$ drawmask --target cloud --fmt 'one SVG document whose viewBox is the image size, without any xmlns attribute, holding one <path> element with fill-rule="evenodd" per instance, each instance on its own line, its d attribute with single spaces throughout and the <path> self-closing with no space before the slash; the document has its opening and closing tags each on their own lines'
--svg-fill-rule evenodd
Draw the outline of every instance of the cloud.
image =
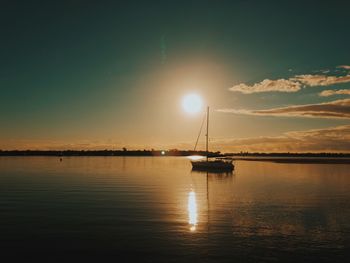
<svg viewBox="0 0 350 263">
<path fill-rule="evenodd" d="M 302 85 L 299 82 L 283 79 L 274 80 L 266 79 L 261 82 L 250 86 L 249 86 L 243 83 L 234 86 L 229 89 L 230 91 L 239 92 L 246 94 L 265 92 L 270 92 L 274 91 L 281 92 L 296 92 L 300 90 Z"/>
<path fill-rule="evenodd" d="M 336 68 L 338 68 L 347 69 L 345 70 L 350 70 L 350 65 L 341 65 Z"/>
<path fill-rule="evenodd" d="M 230 138 L 210 139 L 210 151 L 233 152 L 239 152 L 243 151 L 254 152 L 350 152 L 350 125 L 343 125 L 334 127 L 319 129 L 313 129 L 301 131 L 294 131 L 286 132 L 278 136 L 267 136 L 244 138 Z M 170 149 L 174 148 L 181 149 L 193 149 L 193 141 L 189 141 L 187 142 L 177 143 L 165 145 L 162 146 L 163 149 Z M 197 149 L 200 150 L 205 150 L 205 143 L 201 142 Z"/>
<path fill-rule="evenodd" d="M 211 139 L 210 146 L 210 151 L 235 152 L 245 151 L 254 152 L 344 152 L 350 152 L 350 125 L 345 125 L 341 126 L 333 127 L 322 129 L 315 129 L 303 131 L 293 131 L 284 133 L 279 136 L 252 137 L 250 138 L 233 138 Z M 121 149 L 125 146 L 128 149 L 148 149 L 152 148 L 159 149 L 193 149 L 193 141 L 169 144 L 144 146 L 140 145 L 128 145 L 119 142 L 105 141 L 84 141 L 68 143 L 61 141 L 39 140 L 7 140 L 3 142 L 0 139 L 0 148 L 4 149 L 18 149 L 23 150 L 30 149 L 53 150 L 63 150 L 67 149 L 78 150 L 93 150 L 116 149 Z M 198 149 L 204 150 L 205 146 L 203 141 Z"/>
<path fill-rule="evenodd" d="M 257 152 L 350 152 L 350 125 L 341 126 L 322 129 L 315 129 L 303 131 L 296 131 L 284 133 L 280 136 L 270 137 L 256 137 L 250 138 L 228 139 L 223 139 L 214 141 L 211 143 L 214 150 L 224 150 L 227 152 L 238 152 L 242 151 Z"/>
<path fill-rule="evenodd" d="M 319 96 L 326 97 L 334 95 L 350 95 L 350 90 L 340 89 L 342 90 L 325 90 L 318 94 L 321 95 Z"/>
<path fill-rule="evenodd" d="M 350 119 L 350 99 L 344 99 L 323 103 L 315 104 L 311 104 L 292 106 L 276 108 L 264 110 L 246 110 L 242 109 L 238 110 L 234 109 L 219 109 L 218 112 L 225 112 L 229 113 L 250 115 L 265 116 L 274 116 L 297 117 L 302 117 L 325 118 L 337 118 Z"/>
<path fill-rule="evenodd" d="M 309 74 L 305 75 L 298 75 L 293 78 L 290 80 L 295 81 L 303 84 L 303 85 L 312 87 L 319 86 L 326 86 L 350 82 L 350 75 L 337 77 L 337 76 L 318 75 L 314 75 Z"/>
<path fill-rule="evenodd" d="M 337 84 L 346 83 L 350 82 L 350 74 L 343 76 L 338 76 L 324 75 L 330 72 L 328 69 L 320 71 L 324 74 L 306 74 L 296 75 L 288 79 L 280 79 L 274 80 L 266 79 L 260 82 L 256 83 L 252 85 L 248 85 L 243 82 L 228 89 L 234 92 L 240 92 L 244 94 L 260 93 L 265 92 L 286 92 L 290 93 L 293 92 L 297 92 L 303 88 L 309 87 L 324 86 L 328 86 Z M 350 70 L 350 66 L 342 65 L 337 67 L 343 69 Z"/>
</svg>

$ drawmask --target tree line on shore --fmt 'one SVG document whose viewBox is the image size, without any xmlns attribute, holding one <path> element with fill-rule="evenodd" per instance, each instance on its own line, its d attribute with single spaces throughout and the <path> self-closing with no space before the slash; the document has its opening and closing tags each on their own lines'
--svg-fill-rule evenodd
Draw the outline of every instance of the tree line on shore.
<svg viewBox="0 0 350 263">
<path fill-rule="evenodd" d="M 121 150 L 107 150 L 109 149 L 101 150 L 0 150 L 0 156 L 186 156 L 197 155 L 206 156 L 207 154 L 205 151 L 181 150 L 176 149 L 166 150 L 153 150 L 155 149 L 147 150 L 127 150 L 125 147 Z M 218 151 L 216 152 L 208 152 L 208 157 L 217 157 L 240 156 L 245 157 L 243 156 L 252 157 L 256 156 L 267 157 L 350 157 L 350 153 L 331 153 L 327 152 L 319 153 L 300 153 L 282 152 L 272 153 L 250 152 L 226 153 L 222 153 Z"/>
</svg>

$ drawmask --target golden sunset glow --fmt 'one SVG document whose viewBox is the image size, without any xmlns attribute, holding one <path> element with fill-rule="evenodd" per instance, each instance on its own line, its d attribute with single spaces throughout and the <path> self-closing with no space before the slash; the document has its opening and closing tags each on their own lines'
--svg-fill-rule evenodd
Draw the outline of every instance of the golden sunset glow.
<svg viewBox="0 0 350 263">
<path fill-rule="evenodd" d="M 1 258 L 22 262 L 29 258 L 38 262 L 70 260 L 111 262 L 116 261 L 175 262 L 194 263 L 287 261 L 294 262 L 345 262 L 349 259 L 350 201 L 350 36 L 349 1 L 191 1 L 55 1 L 3 1 L 0 6 L 2 45 L 0 52 L 0 226 Z"/>
</svg>

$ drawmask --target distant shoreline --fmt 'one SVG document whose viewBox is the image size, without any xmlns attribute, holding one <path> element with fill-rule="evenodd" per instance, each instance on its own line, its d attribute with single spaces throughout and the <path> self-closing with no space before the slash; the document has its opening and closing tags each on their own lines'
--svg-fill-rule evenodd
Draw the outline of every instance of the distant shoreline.
<svg viewBox="0 0 350 263">
<path fill-rule="evenodd" d="M 295 157 L 265 157 L 262 156 L 258 157 L 237 157 L 233 158 L 236 160 L 245 161 L 256 161 L 265 162 L 284 163 L 307 164 L 350 164 L 350 158 L 348 157 Z"/>
<path fill-rule="evenodd" d="M 133 156 L 137 157 L 167 156 L 186 156 L 197 155 L 206 156 L 206 151 L 176 150 L 177 149 L 169 150 L 130 150 L 124 149 L 122 150 L 65 150 L 61 151 L 55 150 L 0 150 L 0 156 L 44 156 L 63 157 L 86 156 Z M 234 153 L 227 153 L 223 154 L 219 152 L 209 152 L 209 157 L 229 157 L 236 160 L 247 161 L 263 161 L 279 163 L 327 163 L 350 164 L 350 153 L 250 153 L 246 152 Z"/>
<path fill-rule="evenodd" d="M 55 150 L 19 150 L 0 150 L 0 156 L 55 156 L 59 157 L 68 156 L 141 156 L 183 156 L 200 155 L 205 156 L 207 152 L 203 151 L 179 150 L 65 150 L 61 151 Z M 218 152 L 209 152 L 209 157 L 216 157 L 225 156 Z"/>
</svg>

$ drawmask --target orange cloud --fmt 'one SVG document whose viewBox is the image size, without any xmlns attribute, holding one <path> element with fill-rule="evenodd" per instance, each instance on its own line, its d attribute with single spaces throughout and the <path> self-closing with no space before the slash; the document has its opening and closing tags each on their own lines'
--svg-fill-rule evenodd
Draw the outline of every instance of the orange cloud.
<svg viewBox="0 0 350 263">
<path fill-rule="evenodd" d="M 227 152 L 238 152 L 242 151 L 257 152 L 350 152 L 350 125 L 345 125 L 343 126 L 334 127 L 323 129 L 317 129 L 302 131 L 287 132 L 280 136 L 270 137 L 241 138 L 239 139 L 223 139 L 212 142 L 212 149 L 223 149 Z"/>
<path fill-rule="evenodd" d="M 309 74 L 305 75 L 298 75 L 291 79 L 291 80 L 302 83 L 306 86 L 314 87 L 317 86 L 326 86 L 350 82 L 350 75 L 342 76 L 338 77 L 336 76 L 318 75 L 314 75 Z"/>
<path fill-rule="evenodd" d="M 256 152 L 350 152 L 350 125 L 344 125 L 342 126 L 333 127 L 322 129 L 316 129 L 301 131 L 286 132 L 279 136 L 252 137 L 250 138 L 232 138 L 212 139 L 210 143 L 210 151 L 233 152 L 239 152 L 243 151 Z M 114 144 L 110 142 L 81 142 L 65 144 L 57 141 L 44 141 L 29 140 L 25 141 L 7 141 L 7 145 L 0 141 L 0 145 L 3 150 L 19 149 L 20 150 L 32 149 L 49 150 L 65 150 L 69 149 L 76 150 L 93 150 L 116 149 L 121 149 L 125 146 L 129 149 L 150 149 L 150 147 L 144 147 L 141 145 L 130 146 L 122 144 Z M 152 148 L 159 149 L 185 149 L 189 150 L 193 149 L 193 141 L 189 142 L 177 143 L 171 144 L 153 145 Z M 199 149 L 204 149 L 204 144 L 201 144 Z"/>
<path fill-rule="evenodd" d="M 231 91 L 244 93 L 242 94 L 248 94 L 266 92 L 296 92 L 300 90 L 302 85 L 299 82 L 283 79 L 274 80 L 266 79 L 262 81 L 262 82 L 254 84 L 255 85 L 250 86 L 243 83 L 234 86 L 229 89 Z"/>
<path fill-rule="evenodd" d="M 350 99 L 343 99 L 324 103 L 300 105 L 292 106 L 262 110 L 247 110 L 225 109 L 219 109 L 218 112 L 225 112 L 229 113 L 250 115 L 265 116 L 272 116 L 295 117 L 302 117 L 325 118 L 337 118 L 350 119 Z"/>
<path fill-rule="evenodd" d="M 325 90 L 318 94 L 321 96 L 326 97 L 336 95 L 350 95 L 350 90 L 340 89 L 342 90 Z"/>
<path fill-rule="evenodd" d="M 337 67 L 339 68 L 346 69 L 346 70 L 350 70 L 350 65 L 341 65 Z"/>
<path fill-rule="evenodd" d="M 230 88 L 229 89 L 230 91 L 244 93 L 242 94 L 247 94 L 267 92 L 286 92 L 290 93 L 293 92 L 297 92 L 304 87 L 328 86 L 337 84 L 346 83 L 350 82 L 350 74 L 343 76 L 335 76 L 315 74 L 303 74 L 301 75 L 297 75 L 288 79 L 280 79 L 274 80 L 266 79 L 258 83 L 252 85 L 248 85 L 244 83 L 241 83 Z M 346 65 L 342 65 L 337 67 L 347 70 L 346 71 L 350 70 L 350 66 Z M 326 73 L 331 72 L 328 70 L 323 70 L 320 72 Z"/>
</svg>

